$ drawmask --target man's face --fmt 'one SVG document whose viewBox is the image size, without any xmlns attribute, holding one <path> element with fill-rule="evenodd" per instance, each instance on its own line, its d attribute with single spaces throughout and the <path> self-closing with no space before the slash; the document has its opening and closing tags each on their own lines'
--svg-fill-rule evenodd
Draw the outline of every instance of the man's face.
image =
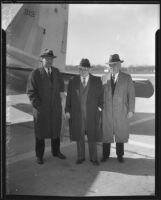
<svg viewBox="0 0 161 200">
<path fill-rule="evenodd" d="M 118 63 L 109 64 L 110 68 L 110 72 L 113 74 L 114 74 L 118 73 L 121 67 L 121 63 L 120 62 L 116 62 Z"/>
<path fill-rule="evenodd" d="M 79 72 L 82 77 L 85 77 L 89 75 L 90 69 L 91 68 L 85 67 L 80 66 L 79 68 Z"/>
<path fill-rule="evenodd" d="M 51 57 L 44 57 L 42 61 L 43 62 L 43 66 L 47 68 L 51 67 L 53 63 L 53 58 Z"/>
</svg>

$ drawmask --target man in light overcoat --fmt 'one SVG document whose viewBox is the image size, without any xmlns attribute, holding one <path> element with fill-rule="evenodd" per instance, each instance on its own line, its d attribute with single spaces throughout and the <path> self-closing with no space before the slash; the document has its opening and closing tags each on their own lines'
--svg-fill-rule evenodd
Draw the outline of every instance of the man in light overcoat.
<svg viewBox="0 0 161 200">
<path fill-rule="evenodd" d="M 37 68 L 33 70 L 28 80 L 27 89 L 27 94 L 30 100 L 33 107 L 34 124 L 36 145 L 35 146 L 36 155 L 38 164 L 43 164 L 43 159 L 45 147 L 45 143 L 44 139 L 49 138 L 51 139 L 51 151 L 53 156 L 62 159 L 66 158 L 60 151 L 60 134 L 62 118 L 62 111 L 64 112 L 63 104 L 65 94 L 64 93 L 64 82 L 60 73 L 58 69 L 52 66 L 53 60 L 56 56 L 54 55 L 52 50 L 47 49 L 41 54 L 42 62 L 42 67 Z"/>
<path fill-rule="evenodd" d="M 121 71 L 121 63 L 124 61 L 120 59 L 118 54 L 113 54 L 115 55 L 111 55 L 108 63 L 110 67 L 110 73 L 108 73 L 109 79 L 105 82 L 103 86 L 104 88 L 104 97 L 103 120 L 103 153 L 102 160 L 100 161 L 104 162 L 108 159 L 110 155 L 110 151 L 111 143 L 116 142 L 116 150 L 117 158 L 119 162 L 124 162 L 124 157 L 123 159 L 124 151 L 124 143 L 127 143 L 129 138 L 129 119 L 133 116 L 135 105 L 135 91 L 132 79 L 130 75 Z"/>
<path fill-rule="evenodd" d="M 102 122 L 101 120 L 103 104 L 103 90 L 101 79 L 90 74 L 90 63 L 88 59 L 82 59 L 80 63 L 79 71 L 80 75 L 75 76 L 69 83 L 68 87 L 66 105 L 65 111 L 66 113 L 66 117 L 69 118 L 70 132 L 70 139 L 77 142 L 77 159 L 76 164 L 81 164 L 85 159 L 85 134 L 87 135 L 88 141 L 90 161 L 95 165 L 99 165 L 97 154 L 97 146 L 96 142 L 101 141 L 102 137 Z"/>
</svg>

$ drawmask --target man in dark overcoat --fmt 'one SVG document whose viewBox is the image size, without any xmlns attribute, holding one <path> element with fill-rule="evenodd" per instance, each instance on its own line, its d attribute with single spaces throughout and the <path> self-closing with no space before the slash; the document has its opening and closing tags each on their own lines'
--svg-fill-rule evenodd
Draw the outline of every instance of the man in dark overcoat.
<svg viewBox="0 0 161 200">
<path fill-rule="evenodd" d="M 111 143 L 116 142 L 116 150 L 117 158 L 119 162 L 124 162 L 124 157 L 123 159 L 124 151 L 124 143 L 128 142 L 130 129 L 129 131 L 129 119 L 133 116 L 135 105 L 135 91 L 132 79 L 130 75 L 121 71 L 121 63 L 124 61 L 120 59 L 118 54 L 114 54 L 112 55 L 111 55 L 108 63 L 110 68 L 110 73 L 107 73 L 107 77 L 109 77 L 106 82 L 104 82 L 104 97 L 103 120 L 103 153 L 102 162 L 104 162 L 108 159 L 110 155 L 110 151 Z"/>
<path fill-rule="evenodd" d="M 34 124 L 35 132 L 36 145 L 35 146 L 36 155 L 37 159 L 37 163 L 43 164 L 43 160 L 45 145 L 45 138 L 51 138 L 51 151 L 53 156 L 62 159 L 66 158 L 60 151 L 60 134 L 62 118 L 62 111 L 64 112 L 63 104 L 65 94 L 64 93 L 64 82 L 58 69 L 52 66 L 53 60 L 56 56 L 54 55 L 52 50 L 46 49 L 41 55 L 42 61 L 42 67 L 37 68 L 33 70 L 28 80 L 27 89 L 27 94 L 30 100 L 33 107 Z"/>
<path fill-rule="evenodd" d="M 70 133 L 70 137 L 72 141 L 77 141 L 77 159 L 76 163 L 78 164 L 82 163 L 85 159 L 85 134 L 87 135 L 88 141 L 90 161 L 95 165 L 99 165 L 97 157 L 97 149 L 96 142 L 101 141 L 102 135 L 101 111 L 103 107 L 103 90 L 101 79 L 90 74 L 90 63 L 88 59 L 82 59 L 80 63 L 79 71 L 80 75 L 75 76 L 74 78 L 70 80 L 68 87 L 67 95 L 65 113 L 66 111 L 66 117 L 69 118 Z"/>
</svg>

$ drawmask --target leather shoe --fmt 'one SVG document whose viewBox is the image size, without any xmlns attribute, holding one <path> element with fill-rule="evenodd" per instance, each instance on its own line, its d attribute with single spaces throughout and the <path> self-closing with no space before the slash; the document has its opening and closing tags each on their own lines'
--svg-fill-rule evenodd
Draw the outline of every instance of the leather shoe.
<svg viewBox="0 0 161 200">
<path fill-rule="evenodd" d="M 37 160 L 36 160 L 38 164 L 43 164 L 44 162 L 42 158 L 37 157 Z"/>
<path fill-rule="evenodd" d="M 106 162 L 109 158 L 110 157 L 102 157 L 101 162 Z"/>
<path fill-rule="evenodd" d="M 124 162 L 124 158 L 122 156 L 120 156 L 118 157 L 117 158 L 120 163 L 123 163 Z"/>
<path fill-rule="evenodd" d="M 94 164 L 92 165 L 98 166 L 99 164 L 100 163 L 96 160 L 97 161 L 90 161 Z"/>
<path fill-rule="evenodd" d="M 56 154 L 53 154 L 54 157 L 57 157 L 61 159 L 66 159 L 66 156 L 64 155 L 60 152 Z"/>
<path fill-rule="evenodd" d="M 76 164 L 80 164 L 86 160 L 84 159 L 78 159 L 76 162 Z"/>
</svg>

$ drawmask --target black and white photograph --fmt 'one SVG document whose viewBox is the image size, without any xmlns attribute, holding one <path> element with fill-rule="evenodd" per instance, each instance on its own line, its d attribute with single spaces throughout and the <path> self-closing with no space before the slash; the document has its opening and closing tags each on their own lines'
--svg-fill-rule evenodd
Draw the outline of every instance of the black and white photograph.
<svg viewBox="0 0 161 200">
<path fill-rule="evenodd" d="M 1 4 L 1 27 L 5 37 L 6 59 L 6 83 L 6 120 L 5 124 L 6 130 L 6 146 L 5 155 L 6 159 L 5 178 L 6 196 L 19 196 L 23 195 L 59 197 L 137 197 L 141 196 L 150 197 L 156 195 L 156 64 L 156 33 L 160 28 L 160 4 L 155 2 L 150 4 L 106 3 L 81 4 L 32 3 L 5 3 Z"/>
</svg>

